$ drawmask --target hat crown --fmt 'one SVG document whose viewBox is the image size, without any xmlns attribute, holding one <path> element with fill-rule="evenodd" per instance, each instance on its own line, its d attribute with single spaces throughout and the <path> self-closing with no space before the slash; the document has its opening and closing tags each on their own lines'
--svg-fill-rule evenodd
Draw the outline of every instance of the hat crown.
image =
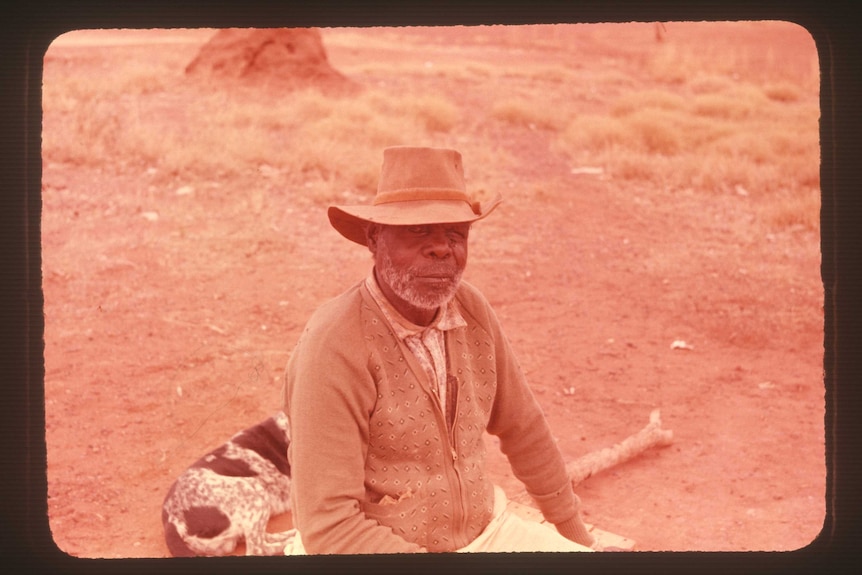
<svg viewBox="0 0 862 575">
<path fill-rule="evenodd" d="M 327 212 L 332 226 L 346 238 L 361 245 L 367 245 L 366 229 L 368 224 L 375 223 L 386 225 L 421 225 L 437 223 L 462 223 L 473 222 L 484 218 L 494 210 L 501 200 L 500 194 L 488 202 L 472 202 L 466 192 L 461 154 L 456 150 L 436 148 L 399 146 L 385 149 L 383 163 L 376 196 L 371 205 L 330 206 Z"/>
<path fill-rule="evenodd" d="M 456 150 L 437 148 L 400 146 L 385 149 L 383 162 L 374 205 L 399 201 L 426 200 L 460 200 L 468 202 L 461 154 Z"/>
</svg>

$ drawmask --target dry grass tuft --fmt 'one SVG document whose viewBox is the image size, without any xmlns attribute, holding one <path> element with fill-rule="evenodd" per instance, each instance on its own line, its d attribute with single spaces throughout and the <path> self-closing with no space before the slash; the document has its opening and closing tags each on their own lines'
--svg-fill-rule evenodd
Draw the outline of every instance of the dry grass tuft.
<svg viewBox="0 0 862 575">
<path fill-rule="evenodd" d="M 537 106 L 531 102 L 523 100 L 509 99 L 497 102 L 491 107 L 490 116 L 495 119 L 513 125 L 534 129 L 538 128 L 552 130 L 557 130 L 561 128 L 561 115 L 558 110 L 548 106 Z"/>
<path fill-rule="evenodd" d="M 647 108 L 652 109 L 675 111 L 682 110 L 687 107 L 686 99 L 680 95 L 669 91 L 651 90 L 638 91 L 625 94 L 612 103 L 610 113 L 613 116 L 620 117 L 628 115 Z"/>
<path fill-rule="evenodd" d="M 760 207 L 760 218 L 772 227 L 778 229 L 797 229 L 815 230 L 819 229 L 820 219 L 821 196 L 819 190 L 811 188 L 799 190 L 784 190 L 776 194 L 772 201 Z"/>
<path fill-rule="evenodd" d="M 763 88 L 764 94 L 771 100 L 788 103 L 792 102 L 796 102 L 802 99 L 803 95 L 801 89 L 797 86 L 787 82 L 780 82 L 782 83 L 768 84 Z"/>
<path fill-rule="evenodd" d="M 522 67 L 476 61 L 430 61 L 419 51 L 394 64 L 355 63 L 350 74 L 384 78 L 441 77 L 464 86 L 506 85 L 514 88 L 489 99 L 482 117 L 465 117 L 456 96 L 387 88 L 369 89 L 352 98 L 336 98 L 311 90 L 292 92 L 275 99 L 255 93 L 217 89 L 202 92 L 186 107 L 171 104 L 177 86 L 185 87 L 179 63 L 119 62 L 111 73 L 73 77 L 60 75 L 44 83 L 43 106 L 62 129 L 45 129 L 42 154 L 48 160 L 90 166 L 107 166 L 118 162 L 156 174 L 156 180 L 210 180 L 266 171 L 278 174 L 286 187 L 300 191 L 311 201 L 329 201 L 335 193 L 373 194 L 381 147 L 409 143 L 453 146 L 470 155 L 477 186 L 495 190 L 518 161 L 481 135 L 491 125 L 498 131 L 534 129 L 550 131 L 552 151 L 568 156 L 573 164 L 599 166 L 614 179 L 717 194 L 738 189 L 776 207 L 763 213 L 773 224 L 813 226 L 811 203 L 819 197 L 818 103 L 815 90 L 816 65 L 805 78 L 794 77 L 800 70 L 785 70 L 776 54 L 753 55 L 725 43 L 694 50 L 670 41 L 654 46 L 639 56 L 645 80 L 615 66 L 597 66 L 594 70 L 551 63 Z M 400 49 L 392 38 L 341 33 L 341 44 L 375 42 L 379 50 Z M 562 50 L 577 37 L 565 36 L 562 27 L 554 35 L 535 39 Z M 167 124 L 151 120 L 168 113 L 177 119 Z"/>
<path fill-rule="evenodd" d="M 692 67 L 672 79 L 679 85 L 665 90 L 652 89 L 627 93 L 609 104 L 607 113 L 574 116 L 559 134 L 554 145 L 557 150 L 569 155 L 574 162 L 601 166 L 615 179 L 654 183 L 670 189 L 692 189 L 715 193 L 737 193 L 751 196 L 772 207 L 764 210 L 764 218 L 772 225 L 782 227 L 799 225 L 809 229 L 818 229 L 819 178 L 818 111 L 816 99 L 807 96 L 801 87 L 785 82 L 767 83 L 763 86 L 724 79 L 714 71 L 699 76 Z M 697 63 L 693 55 L 673 54 L 674 61 L 694 67 Z M 687 84 L 687 78 L 697 78 Z"/>
<path fill-rule="evenodd" d="M 139 73 L 123 82 L 129 92 L 106 88 L 103 81 L 77 80 L 45 91 L 44 105 L 66 116 L 68 129 L 46 131 L 42 151 L 49 160 L 92 166 L 111 164 L 116 157 L 127 158 L 129 163 L 156 170 L 161 178 L 209 179 L 253 173 L 264 165 L 294 181 L 298 188 L 307 189 L 306 183 L 318 179 L 328 183 L 321 188 L 368 192 L 373 190 L 379 161 L 379 149 L 451 131 L 459 121 L 459 109 L 442 96 L 400 97 L 369 91 L 350 99 L 330 97 L 313 90 L 292 92 L 274 100 L 248 93 L 210 92 L 195 99 L 195 104 L 181 111 L 182 118 L 165 129 L 162 123 L 145 121 L 145 116 L 160 113 L 153 101 L 128 96 L 148 93 L 155 79 Z M 318 201 L 331 199 L 326 193 Z"/>
</svg>

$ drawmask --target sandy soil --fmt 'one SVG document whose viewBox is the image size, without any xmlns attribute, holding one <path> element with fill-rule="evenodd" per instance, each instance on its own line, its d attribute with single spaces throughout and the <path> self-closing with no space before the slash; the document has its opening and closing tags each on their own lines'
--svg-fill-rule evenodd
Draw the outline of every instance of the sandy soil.
<svg viewBox="0 0 862 575">
<path fill-rule="evenodd" d="M 655 407 L 675 436 L 675 444 L 586 480 L 579 489 L 588 522 L 636 540 L 638 550 L 791 550 L 807 545 L 820 533 L 825 513 L 823 326 L 818 231 L 766 228 L 754 220 L 751 197 L 661 189 L 572 172 L 570 161 L 550 151 L 548 132 L 526 128 L 491 126 L 465 134 L 465 142 L 511 153 L 518 163 L 500 177 L 506 201 L 494 216 L 474 226 L 467 279 L 481 288 L 495 307 L 568 459 L 611 445 L 642 427 Z M 43 238 L 46 333 L 46 401 L 50 528 L 60 550 L 81 557 L 165 557 L 159 506 L 170 484 L 186 466 L 235 432 L 268 416 L 279 407 L 282 370 L 299 332 L 312 310 L 368 273 L 369 255 L 328 228 L 323 205 L 286 192 L 280 180 L 255 172 L 231 181 L 216 178 L 176 193 L 190 182 L 155 183 L 153 174 L 121 161 L 93 169 L 45 160 Z M 370 58 L 434 64 L 571 61 L 572 54 L 549 54 L 507 33 L 459 34 L 389 30 L 403 36 L 403 53 L 366 49 L 342 40 L 352 33 L 333 29 L 324 35 L 332 65 L 347 72 Z M 63 74 L 105 73 L 114 58 L 193 57 L 208 34 L 204 31 L 171 31 L 154 43 L 142 33 L 134 37 L 81 36 L 53 46 L 46 62 L 46 82 Z M 575 47 L 585 84 L 602 79 L 597 67 L 615 67 L 627 83 L 596 84 L 584 108 L 596 108 L 619 91 L 643 86 L 645 75 L 630 43 L 654 43 L 652 28 L 644 24 L 635 38 L 613 26 L 592 34 Z M 505 84 L 448 84 L 445 74 L 384 76 L 380 66 L 351 78 L 362 84 L 447 94 L 468 118 L 479 113 L 495 93 L 558 89 L 513 78 Z M 780 27 L 757 34 L 742 26 L 732 41 L 751 43 L 752 53 L 781 34 L 789 66 L 809 66 L 814 44 L 806 34 Z M 180 107 L 195 97 L 195 86 L 179 84 L 171 94 L 150 94 L 138 105 Z M 495 458 L 493 475 L 511 496 L 521 490 L 503 461 Z M 45 110 L 45 130 L 63 130 L 62 118 Z M 147 121 L 177 121 L 179 114 L 166 114 Z M 680 42 L 694 38 L 682 28 L 675 28 Z M 675 340 L 684 340 L 690 349 L 671 349 Z"/>
</svg>

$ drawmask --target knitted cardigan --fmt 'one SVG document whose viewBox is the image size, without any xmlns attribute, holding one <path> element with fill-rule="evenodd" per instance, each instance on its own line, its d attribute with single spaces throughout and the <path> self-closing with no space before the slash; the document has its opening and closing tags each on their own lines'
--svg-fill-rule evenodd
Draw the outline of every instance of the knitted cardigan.
<svg viewBox="0 0 862 575">
<path fill-rule="evenodd" d="M 563 534 L 587 546 L 593 541 L 580 520 L 578 497 L 574 494 L 560 451 L 489 304 L 477 290 L 463 281 L 454 299 L 468 326 L 445 332 L 450 380 L 455 383 L 455 419 L 450 431 L 424 370 L 404 343 L 397 339 L 362 281 L 313 313 L 287 365 L 285 388 L 285 412 L 289 415 L 291 440 L 288 453 L 292 474 L 292 517 L 308 553 L 371 553 L 453 551 L 471 542 L 490 522 L 493 506 L 493 485 L 485 470 L 484 431 L 497 435 L 516 477 L 523 482 L 545 516 Z"/>
</svg>

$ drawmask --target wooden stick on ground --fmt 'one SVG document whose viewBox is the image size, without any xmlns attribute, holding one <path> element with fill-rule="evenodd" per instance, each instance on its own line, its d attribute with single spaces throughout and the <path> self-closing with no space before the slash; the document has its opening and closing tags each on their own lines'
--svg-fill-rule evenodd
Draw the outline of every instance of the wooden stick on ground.
<svg viewBox="0 0 862 575">
<path fill-rule="evenodd" d="M 673 436 L 672 431 L 661 429 L 660 411 L 657 409 L 650 413 L 650 421 L 644 428 L 612 447 L 589 453 L 568 464 L 567 469 L 575 486 L 591 476 L 627 461 L 653 447 L 667 446 L 672 443 Z M 589 532 L 596 538 L 599 548 L 604 549 L 632 550 L 637 543 L 633 540 L 620 535 L 602 530 L 590 524 L 586 524 Z M 508 509 L 526 519 L 546 523 L 539 510 L 527 503 L 527 493 L 523 491 L 508 502 Z"/>
<path fill-rule="evenodd" d="M 634 458 L 652 447 L 658 447 L 670 445 L 673 439 L 673 434 L 671 430 L 665 430 L 661 428 L 660 410 L 656 409 L 651 412 L 649 423 L 642 429 L 614 446 L 589 453 L 568 464 L 567 469 L 575 485 L 600 472 Z"/>
</svg>

